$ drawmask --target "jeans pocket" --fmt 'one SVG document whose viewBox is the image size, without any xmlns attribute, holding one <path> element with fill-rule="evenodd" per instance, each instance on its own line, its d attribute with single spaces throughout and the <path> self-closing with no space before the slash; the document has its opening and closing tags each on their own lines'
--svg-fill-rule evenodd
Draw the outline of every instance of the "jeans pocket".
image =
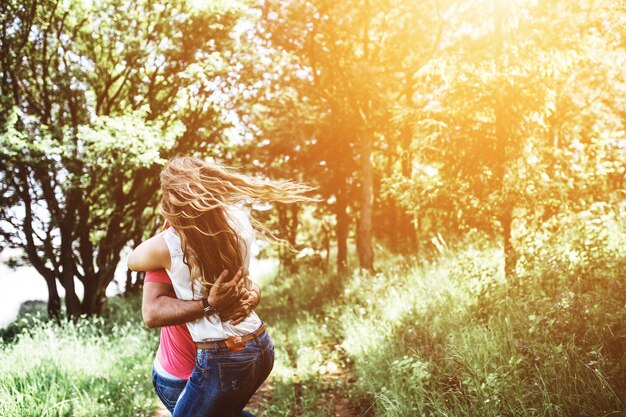
<svg viewBox="0 0 626 417">
<path fill-rule="evenodd" d="M 238 391 L 246 388 L 254 382 L 254 376 L 256 359 L 251 359 L 248 357 L 242 358 L 230 357 L 228 360 L 218 363 L 219 375 L 222 392 L 227 393 L 237 392 Z"/>
</svg>

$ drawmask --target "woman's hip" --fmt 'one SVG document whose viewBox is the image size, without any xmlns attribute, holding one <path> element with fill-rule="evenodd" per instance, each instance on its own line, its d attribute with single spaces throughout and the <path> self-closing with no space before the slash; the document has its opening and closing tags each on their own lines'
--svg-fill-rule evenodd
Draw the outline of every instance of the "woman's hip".
<svg viewBox="0 0 626 417">
<path fill-rule="evenodd" d="M 195 373 L 208 378 L 219 376 L 226 390 L 226 384 L 230 387 L 242 385 L 245 380 L 256 380 L 255 375 L 267 373 L 267 368 L 273 366 L 274 356 L 274 344 L 267 331 L 263 328 L 263 331 L 239 343 L 216 342 L 200 345 L 204 347 L 198 349 L 196 359 L 196 368 Z M 235 379 L 240 382 L 233 385 Z M 225 383 L 226 379 L 230 382 Z"/>
</svg>

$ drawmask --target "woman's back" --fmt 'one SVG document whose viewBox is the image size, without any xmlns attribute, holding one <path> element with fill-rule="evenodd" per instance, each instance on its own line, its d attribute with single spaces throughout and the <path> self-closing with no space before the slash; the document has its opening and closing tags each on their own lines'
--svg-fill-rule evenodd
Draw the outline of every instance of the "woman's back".
<svg viewBox="0 0 626 417">
<path fill-rule="evenodd" d="M 171 227 L 164 234 L 165 241 L 169 250 L 171 258 L 171 266 L 168 272 L 178 299 L 186 300 L 199 299 L 207 295 L 199 281 L 191 279 L 191 272 L 188 265 L 184 261 L 183 251 L 180 237 L 175 232 Z M 198 342 L 220 340 L 233 336 L 242 336 L 253 332 L 258 329 L 262 322 L 254 311 L 235 327 L 227 322 L 222 322 L 218 315 L 213 315 L 208 318 L 203 318 L 187 323 L 189 330 L 194 341 Z M 226 211 L 229 224 L 239 237 L 240 247 L 243 263 L 242 267 L 244 275 L 248 274 L 252 246 L 254 241 L 255 233 L 248 216 L 242 209 L 230 205 Z"/>
</svg>

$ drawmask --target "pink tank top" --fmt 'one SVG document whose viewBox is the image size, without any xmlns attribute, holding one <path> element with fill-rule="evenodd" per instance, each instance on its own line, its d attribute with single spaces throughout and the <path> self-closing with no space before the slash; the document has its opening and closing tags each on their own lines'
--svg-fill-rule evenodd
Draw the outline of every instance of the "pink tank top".
<svg viewBox="0 0 626 417">
<path fill-rule="evenodd" d="M 160 334 L 160 343 L 156 354 L 156 358 L 165 371 L 177 377 L 185 380 L 189 378 L 195 366 L 196 348 L 186 324 L 182 324 L 162 327 Z M 143 282 L 154 282 L 167 284 L 171 286 L 172 282 L 166 271 L 162 270 L 148 271 Z M 172 296 L 176 296 L 172 288 Z"/>
</svg>

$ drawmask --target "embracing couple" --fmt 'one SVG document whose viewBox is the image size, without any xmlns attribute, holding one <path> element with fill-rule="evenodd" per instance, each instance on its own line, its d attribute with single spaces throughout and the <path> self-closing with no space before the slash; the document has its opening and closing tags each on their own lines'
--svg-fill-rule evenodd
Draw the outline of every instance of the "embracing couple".
<svg viewBox="0 0 626 417">
<path fill-rule="evenodd" d="M 168 410 L 176 417 L 254 417 L 244 409 L 251 397 L 271 372 L 274 361 L 274 345 L 261 320 L 253 310 L 260 301 L 260 290 L 248 277 L 251 249 L 256 232 L 249 217 L 240 205 L 261 202 L 277 202 L 284 203 L 312 201 L 303 195 L 311 188 L 287 181 L 265 181 L 237 173 L 221 165 L 189 157 L 178 157 L 169 161 L 160 174 L 162 196 L 161 209 L 167 228 L 162 232 L 140 244 L 128 257 L 128 268 L 137 271 L 147 271 L 143 289 L 142 315 L 148 327 L 161 327 L 161 337 L 152 372 L 155 391 Z"/>
</svg>

